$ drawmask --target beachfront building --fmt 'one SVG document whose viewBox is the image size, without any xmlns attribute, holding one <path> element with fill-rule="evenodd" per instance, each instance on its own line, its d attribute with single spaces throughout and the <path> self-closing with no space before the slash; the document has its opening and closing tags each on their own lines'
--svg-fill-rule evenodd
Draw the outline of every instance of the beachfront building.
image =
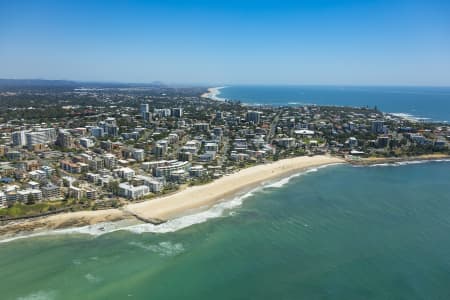
<svg viewBox="0 0 450 300">
<path fill-rule="evenodd" d="M 189 161 L 173 161 L 175 162 L 171 162 L 167 165 L 155 167 L 155 176 L 159 177 L 163 176 L 166 177 L 170 177 L 170 176 L 174 171 L 178 171 L 182 170 L 187 172 L 191 165 Z"/>
<path fill-rule="evenodd" d="M 42 187 L 41 187 L 43 198 L 47 200 L 56 200 L 61 199 L 61 192 L 59 187 L 53 184 L 49 183 L 48 184 Z"/>
<path fill-rule="evenodd" d="M 201 165 L 196 165 L 198 166 L 193 166 L 189 168 L 189 174 L 194 177 L 202 177 L 206 175 L 207 173 L 206 169 Z"/>
<path fill-rule="evenodd" d="M 276 140 L 278 146 L 285 148 L 291 148 L 295 146 L 295 139 L 290 137 L 286 138 L 281 138 Z"/>
<path fill-rule="evenodd" d="M 162 191 L 164 186 L 163 182 L 160 181 L 153 178 L 153 177 L 141 175 L 136 175 L 134 178 L 134 180 L 140 181 L 145 185 L 148 187 L 151 192 L 157 193 Z"/>
<path fill-rule="evenodd" d="M 130 184 L 126 183 L 120 183 L 119 186 L 119 195 L 126 198 L 131 199 L 136 199 L 141 198 L 148 194 L 149 194 L 150 190 L 148 186 L 144 185 L 134 186 Z"/>
<path fill-rule="evenodd" d="M 42 200 L 42 191 L 38 189 L 24 189 L 26 190 L 21 190 L 17 191 L 17 201 L 24 202 L 22 203 L 36 202 Z"/>
<path fill-rule="evenodd" d="M 349 148 L 353 148 L 358 146 L 358 141 L 355 137 L 351 137 L 347 140 L 346 144 L 347 143 Z"/>
</svg>

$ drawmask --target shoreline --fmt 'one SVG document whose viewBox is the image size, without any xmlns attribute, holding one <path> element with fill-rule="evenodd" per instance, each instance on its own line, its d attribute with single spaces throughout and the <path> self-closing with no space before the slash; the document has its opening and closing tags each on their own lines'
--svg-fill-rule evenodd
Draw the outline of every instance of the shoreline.
<svg viewBox="0 0 450 300">
<path fill-rule="evenodd" d="M 347 162 L 352 165 L 365 166 L 375 165 L 388 164 L 393 164 L 405 162 L 409 162 L 420 161 L 422 162 L 431 161 L 450 160 L 450 155 L 442 154 L 425 154 L 427 155 L 413 156 L 391 157 L 374 157 L 355 159 L 347 159 Z"/>
<path fill-rule="evenodd" d="M 159 224 L 198 211 L 204 210 L 233 196 L 252 189 L 258 186 L 273 180 L 284 178 L 307 169 L 338 163 L 345 163 L 345 159 L 329 156 L 317 156 L 311 157 L 304 156 L 285 159 L 274 162 L 243 169 L 237 172 L 223 177 L 204 185 L 190 187 L 173 194 L 152 199 L 138 203 L 132 203 L 120 208 L 94 211 L 82 211 L 66 213 L 13 222 L 0 226 L 0 239 L 9 238 L 21 234 L 33 234 L 45 231 L 79 227 L 108 222 L 114 222 L 124 220 L 131 220 L 154 224 Z"/>
<path fill-rule="evenodd" d="M 268 181 L 288 176 L 306 169 L 320 166 L 345 162 L 343 159 L 329 156 L 322 156 L 306 157 L 302 156 L 278 161 L 271 163 L 259 165 L 241 170 L 236 173 L 223 177 L 205 185 L 190 187 L 179 193 L 145 202 L 130 204 L 124 207 L 124 211 L 141 216 L 141 218 L 153 220 L 168 220 L 182 216 L 184 212 L 203 207 L 209 206 L 234 195 L 241 191 L 251 189 Z M 186 198 L 193 199 L 186 202 Z"/>
<path fill-rule="evenodd" d="M 339 157 L 324 155 L 310 157 L 304 156 L 285 159 L 244 169 L 232 174 L 223 177 L 204 185 L 189 187 L 179 192 L 138 203 L 132 203 L 120 208 L 92 211 L 82 211 L 65 213 L 32 219 L 11 222 L 0 227 L 0 241 L 36 235 L 44 235 L 50 231 L 81 228 L 85 226 L 96 225 L 101 228 L 103 223 L 126 221 L 137 225 L 148 223 L 156 225 L 204 211 L 216 205 L 240 196 L 258 187 L 263 186 L 277 180 L 281 180 L 310 169 L 338 164 L 348 164 L 357 166 L 395 165 L 404 162 L 450 161 L 450 156 L 441 154 L 406 157 L 374 158 L 361 158 L 357 160 L 345 159 Z"/>
<path fill-rule="evenodd" d="M 207 92 L 203 93 L 200 97 L 205 98 L 216 101 L 220 101 L 222 102 L 226 100 L 226 99 L 218 97 L 219 94 L 220 96 L 220 90 L 227 87 L 225 86 L 222 86 L 218 87 L 212 87 L 207 89 Z"/>
</svg>

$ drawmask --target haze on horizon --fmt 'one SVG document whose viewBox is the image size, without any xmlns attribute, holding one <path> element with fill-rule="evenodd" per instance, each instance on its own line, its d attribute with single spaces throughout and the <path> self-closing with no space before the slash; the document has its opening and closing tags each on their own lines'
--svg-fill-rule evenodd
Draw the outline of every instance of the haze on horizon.
<svg viewBox="0 0 450 300">
<path fill-rule="evenodd" d="M 0 0 L 0 78 L 35 78 L 98 81 L 142 82 L 161 81 L 168 83 L 205 84 L 286 84 L 417 85 L 450 86 L 450 2 L 437 0 L 331 1 L 320 0 L 300 1 L 235 0 L 223 1 L 189 0 L 127 1 L 16 1 Z"/>
</svg>

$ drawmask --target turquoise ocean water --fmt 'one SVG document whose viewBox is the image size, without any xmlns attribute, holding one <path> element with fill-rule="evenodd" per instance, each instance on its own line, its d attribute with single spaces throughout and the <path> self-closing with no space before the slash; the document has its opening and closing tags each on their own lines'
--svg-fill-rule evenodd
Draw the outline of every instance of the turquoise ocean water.
<svg viewBox="0 0 450 300">
<path fill-rule="evenodd" d="M 383 112 L 407 114 L 414 117 L 428 119 L 434 121 L 450 121 L 450 87 L 348 87 L 326 86 L 230 86 L 222 89 L 219 97 L 234 100 L 238 100 L 242 102 L 252 104 L 289 105 L 311 104 L 324 105 L 353 106 L 362 107 L 367 106 L 372 107 L 376 106 Z"/>
<path fill-rule="evenodd" d="M 153 227 L 133 227 L 133 231 L 118 231 L 97 236 L 82 234 L 54 235 L 17 240 L 0 244 L 0 299 L 312 299 L 450 299 L 450 162 L 428 162 L 424 163 L 389 166 L 359 167 L 337 165 L 313 170 L 291 178 L 282 180 L 205 212 L 170 223 L 160 230 Z M 216 216 L 203 223 L 207 217 Z"/>
</svg>

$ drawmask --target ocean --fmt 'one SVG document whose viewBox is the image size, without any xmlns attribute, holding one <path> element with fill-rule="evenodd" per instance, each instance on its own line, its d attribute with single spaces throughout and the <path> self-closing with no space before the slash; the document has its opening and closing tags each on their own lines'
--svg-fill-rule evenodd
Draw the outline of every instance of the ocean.
<svg viewBox="0 0 450 300">
<path fill-rule="evenodd" d="M 161 228 L 144 225 L 98 235 L 76 233 L 41 236 L 0 243 L 1 299 L 245 299 L 450 299 L 450 161 L 356 167 L 348 165 L 337 165 L 314 169 L 267 185 L 216 206 L 208 211 L 170 222 Z M 89 227 L 80 231 L 89 233 Z"/>
<path fill-rule="evenodd" d="M 432 121 L 450 122 L 450 87 L 348 87 L 326 86 L 230 86 L 221 89 L 217 97 L 222 99 L 237 100 L 248 104 L 281 106 L 282 105 L 299 105 L 306 104 L 369 107 L 376 107 L 384 112 L 400 114 L 411 117 Z"/>
</svg>

